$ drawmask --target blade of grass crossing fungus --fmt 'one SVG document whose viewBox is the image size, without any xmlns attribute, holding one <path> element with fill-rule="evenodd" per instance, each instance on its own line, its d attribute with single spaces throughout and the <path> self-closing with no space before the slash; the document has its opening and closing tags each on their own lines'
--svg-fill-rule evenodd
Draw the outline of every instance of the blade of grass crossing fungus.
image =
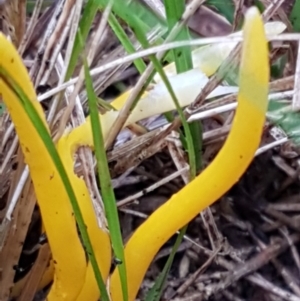
<svg viewBox="0 0 300 301">
<path fill-rule="evenodd" d="M 106 153 L 104 145 L 104 141 L 101 128 L 101 124 L 99 120 L 99 115 L 97 107 L 97 97 L 94 91 L 91 77 L 86 59 L 84 57 L 85 82 L 87 91 L 93 137 L 94 141 L 95 153 L 97 161 L 97 167 L 105 212 L 107 219 L 114 253 L 120 274 L 123 296 L 123 301 L 127 301 L 128 299 L 127 285 L 126 268 L 122 238 L 115 197 L 111 182 Z"/>
</svg>

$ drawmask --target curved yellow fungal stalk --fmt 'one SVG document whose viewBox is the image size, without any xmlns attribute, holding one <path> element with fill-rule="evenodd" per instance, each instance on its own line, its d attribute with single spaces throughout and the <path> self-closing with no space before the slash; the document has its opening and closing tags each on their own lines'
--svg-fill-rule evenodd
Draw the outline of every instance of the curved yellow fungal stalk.
<svg viewBox="0 0 300 301">
<path fill-rule="evenodd" d="M 77 148 L 83 145 L 92 146 L 93 140 L 91 130 L 89 135 L 85 136 L 85 140 L 66 136 L 58 141 L 57 145 L 57 149 L 63 162 L 64 162 L 68 175 L 73 187 L 76 187 L 75 192 L 80 208 L 86 224 L 88 233 L 90 238 L 97 262 L 104 280 L 105 281 L 108 277 L 111 264 L 111 245 L 108 233 L 105 229 L 105 224 L 100 227 L 99 226 L 95 212 L 90 198 L 88 190 L 84 181 L 75 175 L 73 170 L 74 162 L 73 158 Z M 87 271 L 83 287 L 79 295 L 76 299 L 77 301 L 96 300 L 99 298 L 99 289 L 94 276 L 94 272 L 91 264 L 88 263 Z"/>
<path fill-rule="evenodd" d="M 134 300 L 138 291 L 143 278 L 149 266 L 155 255 L 164 243 L 178 230 L 194 218 L 197 214 L 222 196 L 242 175 L 252 160 L 259 144 L 264 123 L 267 104 L 269 73 L 267 43 L 261 18 L 257 9 L 252 7 L 246 14 L 243 32 L 244 39 L 241 62 L 240 87 L 238 98 L 238 106 L 231 131 L 222 149 L 210 165 L 194 180 L 187 185 L 153 213 L 136 231 L 125 246 L 125 257 L 127 269 L 129 300 Z M 123 300 L 118 269 L 113 272 L 110 283 L 111 296 L 113 301 Z"/>
<path fill-rule="evenodd" d="M 0 77 L 0 92 L 6 104 L 16 129 L 26 161 L 29 167 L 44 225 L 52 253 L 53 261 L 55 268 L 54 281 L 47 300 L 75 300 L 84 285 L 87 268 L 85 254 L 78 235 L 73 213 L 67 192 L 52 159 L 39 135 L 16 95 L 8 84 L 8 78 Z M 76 148 L 72 143 L 68 148 L 60 151 L 61 156 L 77 198 L 80 199 L 80 207 L 92 240 L 92 244 L 97 254 L 97 259 L 105 280 L 109 272 L 111 256 L 109 235 L 98 227 L 96 219 L 86 186 L 83 181 L 74 176 L 72 156 Z M 0 65 L 19 86 L 31 101 L 47 128 L 47 126 L 41 106 L 37 101 L 34 89 L 31 83 L 27 72 L 17 52 L 12 45 L 4 36 L 0 33 Z"/>
<path fill-rule="evenodd" d="M 46 147 L 40 138 L 38 133 L 25 111 L 16 95 L 8 84 L 7 78 L 0 77 L 0 92 L 8 109 L 16 129 L 24 155 L 25 160 L 29 167 L 43 221 L 47 234 L 52 253 L 55 269 L 54 282 L 48 296 L 48 300 L 74 300 L 80 292 L 84 282 L 87 267 L 86 263 L 85 254 L 78 235 L 73 213 L 67 192 Z M 31 101 L 46 126 L 47 126 L 41 106 L 37 101 L 34 89 L 26 69 L 23 64 L 16 50 L 10 42 L 0 33 L 0 65 L 19 86 Z M 74 187 L 77 196 L 86 192 L 83 192 Z M 109 256 L 104 256 L 105 260 L 109 260 Z"/>
</svg>

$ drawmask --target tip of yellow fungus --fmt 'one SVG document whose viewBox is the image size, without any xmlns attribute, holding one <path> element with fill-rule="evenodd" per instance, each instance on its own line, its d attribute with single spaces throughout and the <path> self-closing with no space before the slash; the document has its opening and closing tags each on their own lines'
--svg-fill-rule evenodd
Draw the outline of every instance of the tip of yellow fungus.
<svg viewBox="0 0 300 301">
<path fill-rule="evenodd" d="M 253 21 L 250 19 L 255 18 L 260 18 L 260 14 L 258 8 L 254 6 L 252 7 L 251 7 L 247 10 L 245 15 L 245 19 L 249 21 Z"/>
</svg>

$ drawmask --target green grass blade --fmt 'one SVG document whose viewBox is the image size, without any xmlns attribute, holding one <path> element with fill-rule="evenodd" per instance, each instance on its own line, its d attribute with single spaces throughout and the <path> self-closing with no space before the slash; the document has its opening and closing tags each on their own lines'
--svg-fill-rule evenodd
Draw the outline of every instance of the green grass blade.
<svg viewBox="0 0 300 301">
<path fill-rule="evenodd" d="M 208 0 L 204 3 L 209 6 L 214 6 L 221 15 L 223 16 L 232 24 L 234 19 L 235 5 L 233 0 L 219 1 L 221 0 Z"/>
<path fill-rule="evenodd" d="M 293 24 L 293 28 L 296 32 L 300 32 L 300 0 L 295 0 L 295 2 L 292 10 L 290 15 L 290 19 L 292 26 Z"/>
<path fill-rule="evenodd" d="M 149 291 L 146 296 L 145 301 L 159 301 L 164 287 L 165 282 L 167 279 L 167 275 L 168 275 L 175 256 L 178 249 L 186 232 L 187 228 L 187 226 L 182 229 L 177 237 L 174 245 L 166 263 L 163 269 L 163 270 L 159 276 L 156 280 L 154 285 L 153 286 Z"/>
<path fill-rule="evenodd" d="M 167 27 L 163 20 L 159 18 L 150 10 L 139 1 L 134 0 L 130 1 L 118 0 L 114 0 L 112 11 L 113 11 L 130 26 L 132 26 L 132 19 L 136 19 L 140 20 L 140 25 L 139 23 L 141 29 L 145 34 L 150 31 L 150 29 L 160 24 L 161 28 Z M 98 0 L 98 2 L 101 6 L 102 9 L 104 9 L 108 3 L 109 0 Z"/>
<path fill-rule="evenodd" d="M 122 27 L 119 23 L 116 17 L 111 13 L 108 21 L 110 26 L 125 49 L 126 50 L 128 54 L 134 53 L 136 51 L 128 36 L 126 34 Z M 146 64 L 144 62 L 141 58 L 134 60 L 134 64 L 140 74 L 144 72 L 146 68 Z"/>
<path fill-rule="evenodd" d="M 55 145 L 45 125 L 37 112 L 31 102 L 18 84 L 12 79 L 7 71 L 2 67 L 0 67 L 0 75 L 5 82 L 15 94 L 18 98 L 24 110 L 30 119 L 35 128 L 48 151 L 56 167 L 57 171 L 63 182 L 71 203 L 79 229 L 84 245 L 90 261 L 93 267 L 95 273 L 95 277 L 100 290 L 102 294 L 102 300 L 109 301 L 109 299 L 103 279 L 95 257 L 91 242 L 89 236 L 87 232 L 85 223 L 73 189 L 71 183 L 65 170 L 64 166 L 58 153 Z"/>
<path fill-rule="evenodd" d="M 168 26 L 169 32 L 180 19 L 185 8 L 185 1 L 179 0 L 175 2 L 172 0 L 164 0 L 165 7 Z M 182 47 L 172 50 L 175 63 L 176 67 L 178 73 L 186 71 L 192 69 L 193 65 L 192 66 L 192 61 L 191 48 L 188 46 Z M 189 40 L 189 29 L 185 26 L 177 36 L 177 40 Z"/>
<path fill-rule="evenodd" d="M 156 38 L 155 42 L 151 43 L 154 45 L 160 45 L 163 41 L 163 37 L 167 32 L 167 26 L 165 22 L 159 18 L 153 13 L 151 9 L 149 9 L 140 2 L 136 0 L 128 2 L 121 0 L 114 0 L 114 4 L 112 10 L 116 16 L 123 20 L 127 25 L 131 27 L 135 27 L 138 21 L 139 28 L 143 33 L 145 37 L 154 27 L 155 29 L 158 25 L 160 30 L 159 37 Z M 98 0 L 101 4 L 101 8 L 104 9 L 109 1 L 107 0 Z M 167 53 L 164 58 L 165 61 L 169 62 L 173 61 L 172 57 Z"/>
<path fill-rule="evenodd" d="M 90 75 L 89 68 L 86 59 L 84 58 L 85 81 L 90 112 L 91 124 L 94 142 L 95 152 L 100 185 L 106 215 L 111 238 L 114 255 L 119 262 L 118 266 L 122 288 L 123 298 L 124 301 L 128 300 L 127 278 L 123 244 L 115 197 L 111 182 L 109 170 L 104 143 L 97 105 L 98 99 L 94 91 L 93 86 L 92 79 Z"/>
</svg>

